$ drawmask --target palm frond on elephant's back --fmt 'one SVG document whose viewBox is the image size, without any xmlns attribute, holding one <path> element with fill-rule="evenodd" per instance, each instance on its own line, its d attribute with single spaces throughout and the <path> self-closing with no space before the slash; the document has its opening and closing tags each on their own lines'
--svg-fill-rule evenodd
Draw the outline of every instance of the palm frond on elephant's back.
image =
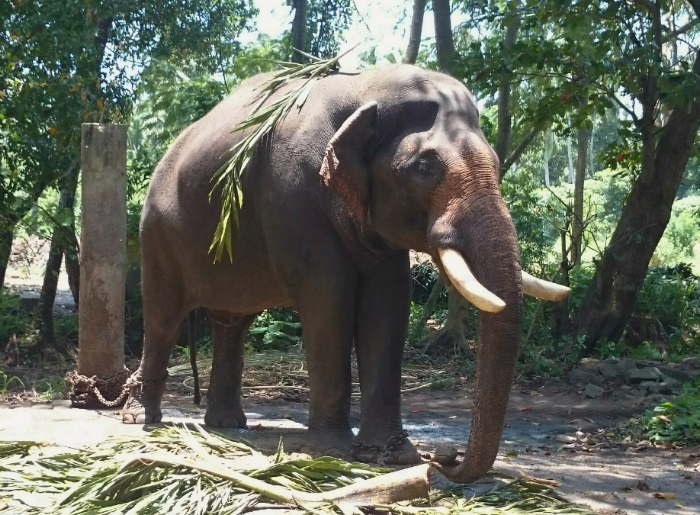
<svg viewBox="0 0 700 515">
<path fill-rule="evenodd" d="M 219 191 L 222 201 L 219 219 L 209 251 L 214 253 L 214 262 L 221 261 L 225 250 L 233 262 L 232 232 L 234 223 L 238 228 L 240 222 L 239 217 L 243 201 L 243 193 L 241 185 L 241 174 L 252 158 L 259 144 L 276 126 L 294 106 L 301 108 L 317 80 L 337 70 L 339 61 L 347 52 L 334 58 L 323 60 L 308 56 L 312 62 L 305 64 L 275 61 L 281 68 L 260 89 L 257 102 L 246 119 L 235 127 L 233 132 L 238 132 L 255 127 L 253 131 L 236 143 L 228 152 L 230 156 L 224 165 L 217 171 L 212 180 L 213 185 L 209 195 L 210 199 Z M 280 88 L 298 79 L 303 79 L 280 98 L 269 104 L 265 104 Z"/>
</svg>

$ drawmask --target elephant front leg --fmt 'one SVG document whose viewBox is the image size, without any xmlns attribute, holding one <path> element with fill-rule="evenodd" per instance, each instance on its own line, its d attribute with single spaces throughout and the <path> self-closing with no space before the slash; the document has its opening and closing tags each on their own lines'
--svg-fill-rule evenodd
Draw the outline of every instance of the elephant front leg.
<svg viewBox="0 0 700 515">
<path fill-rule="evenodd" d="M 329 272 L 322 280 L 314 278 L 295 289 L 299 293 L 296 302 L 302 325 L 308 367 L 310 394 L 309 417 L 306 445 L 308 451 L 340 457 L 346 457 L 350 451 L 353 437 L 349 422 L 351 394 L 351 355 L 353 335 L 355 299 L 355 279 L 337 271 L 334 278 Z"/>
<path fill-rule="evenodd" d="M 355 342 L 358 363 L 361 392 L 361 426 L 353 446 L 352 456 L 358 460 L 368 462 L 380 461 L 387 464 L 412 464 L 420 461 L 420 455 L 404 434 L 400 408 L 401 368 L 408 321 L 411 290 L 410 266 L 407 252 L 399 252 L 362 276 L 359 281 L 356 317 Z"/>
<path fill-rule="evenodd" d="M 205 425 L 212 427 L 245 428 L 247 420 L 240 403 L 243 360 L 244 342 L 250 326 L 257 315 L 235 316 L 217 312 L 211 313 L 212 321 L 212 327 L 213 353 L 211 378 L 207 396 L 208 407 L 205 416 Z"/>
</svg>

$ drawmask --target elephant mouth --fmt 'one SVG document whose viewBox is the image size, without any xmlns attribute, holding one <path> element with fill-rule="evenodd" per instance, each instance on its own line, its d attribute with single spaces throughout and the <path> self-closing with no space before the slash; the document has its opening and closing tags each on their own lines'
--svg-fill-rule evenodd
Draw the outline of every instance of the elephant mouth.
<svg viewBox="0 0 700 515">
<path fill-rule="evenodd" d="M 506 303 L 480 283 L 474 275 L 461 252 L 453 248 L 438 247 L 437 251 L 440 262 L 450 282 L 464 298 L 480 310 L 489 313 L 499 313 L 506 307 Z M 567 297 L 570 291 L 568 287 L 537 278 L 523 271 L 522 276 L 522 293 L 536 298 L 551 301 L 560 301 Z"/>
</svg>

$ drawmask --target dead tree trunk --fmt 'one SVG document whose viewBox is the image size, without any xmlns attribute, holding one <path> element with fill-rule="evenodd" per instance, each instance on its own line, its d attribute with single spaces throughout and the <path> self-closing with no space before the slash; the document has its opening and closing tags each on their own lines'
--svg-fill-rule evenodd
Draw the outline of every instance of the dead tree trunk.
<svg viewBox="0 0 700 515">
<path fill-rule="evenodd" d="M 450 0 L 432 0 L 434 17 L 434 21 L 436 40 L 436 49 L 438 60 L 438 64 L 441 71 L 448 73 L 451 71 L 452 61 L 453 55 L 455 51 L 451 23 Z"/>
<path fill-rule="evenodd" d="M 293 0 L 294 16 L 291 33 L 292 39 L 292 44 L 293 48 L 305 52 L 307 51 L 306 42 L 307 0 Z M 296 51 L 292 51 L 292 62 L 301 63 L 305 62 L 304 56 Z"/>
<path fill-rule="evenodd" d="M 420 47 L 423 23 L 425 8 L 427 0 L 414 0 L 412 20 L 408 45 L 403 62 L 407 64 L 415 64 L 417 59 L 418 54 Z"/>
</svg>

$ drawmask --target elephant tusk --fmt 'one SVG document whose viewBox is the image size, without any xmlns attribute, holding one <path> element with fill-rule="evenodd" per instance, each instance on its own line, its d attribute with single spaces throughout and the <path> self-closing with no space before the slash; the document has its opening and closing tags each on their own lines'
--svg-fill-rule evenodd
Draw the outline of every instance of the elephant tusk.
<svg viewBox="0 0 700 515">
<path fill-rule="evenodd" d="M 438 248 L 438 253 L 443 266 L 448 277 L 454 286 L 463 297 L 479 309 L 486 312 L 497 313 L 503 310 L 506 306 L 505 302 L 481 285 L 470 270 L 466 262 L 459 251 L 447 248 Z"/>
<path fill-rule="evenodd" d="M 569 294 L 570 290 L 568 287 L 537 278 L 523 271 L 522 274 L 522 292 L 525 294 L 539 299 L 551 301 L 559 301 L 565 299 Z"/>
</svg>

